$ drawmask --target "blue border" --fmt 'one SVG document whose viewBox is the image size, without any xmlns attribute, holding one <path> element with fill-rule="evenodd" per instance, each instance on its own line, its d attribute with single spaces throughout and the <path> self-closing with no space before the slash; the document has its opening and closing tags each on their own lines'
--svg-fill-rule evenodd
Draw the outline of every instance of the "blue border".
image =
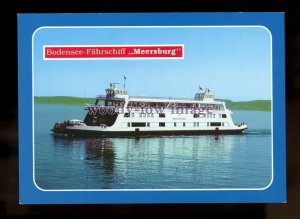
<svg viewBox="0 0 300 219">
<path fill-rule="evenodd" d="M 284 72 L 285 68 L 284 49 L 284 13 L 278 12 L 274 13 L 150 13 L 94 14 L 18 14 L 18 40 L 19 104 L 19 176 L 20 204 L 65 204 L 69 203 L 78 204 L 104 203 L 108 204 L 135 203 L 265 203 L 286 202 L 286 174 L 285 97 L 285 77 Z M 273 111 L 274 175 L 273 184 L 265 190 L 204 191 L 202 190 L 192 191 L 97 191 L 41 191 L 34 186 L 32 166 L 33 154 L 32 141 L 32 68 L 32 35 L 37 28 L 44 26 L 186 26 L 195 25 L 199 26 L 235 25 L 258 25 L 267 27 L 272 34 L 273 52 Z"/>
</svg>

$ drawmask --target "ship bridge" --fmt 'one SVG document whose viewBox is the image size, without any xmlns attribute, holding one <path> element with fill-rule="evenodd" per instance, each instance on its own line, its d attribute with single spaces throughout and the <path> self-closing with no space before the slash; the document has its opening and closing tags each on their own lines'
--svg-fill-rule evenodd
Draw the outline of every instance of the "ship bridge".
<svg viewBox="0 0 300 219">
<path fill-rule="evenodd" d="M 209 89 L 206 89 L 204 92 L 196 93 L 194 99 L 194 100 L 198 101 L 209 102 L 214 102 L 214 96 L 210 91 Z"/>
<path fill-rule="evenodd" d="M 128 91 L 124 89 L 118 89 L 116 85 L 120 83 L 110 83 L 110 87 L 105 90 L 106 91 L 106 95 L 107 99 L 114 98 L 123 98 L 127 99 L 128 97 Z"/>
<path fill-rule="evenodd" d="M 125 104 L 125 102 L 129 99 L 127 90 L 123 89 L 118 89 L 116 85 L 119 83 L 110 83 L 110 87 L 106 89 L 105 88 L 106 95 L 97 95 L 96 100 L 94 105 L 114 106 L 120 106 Z"/>
<path fill-rule="evenodd" d="M 123 100 L 123 101 L 128 99 L 128 91 L 124 89 L 118 89 L 116 85 L 120 83 L 110 83 L 110 87 L 106 89 L 105 88 L 106 95 L 99 95 L 97 96 L 97 100 Z"/>
</svg>

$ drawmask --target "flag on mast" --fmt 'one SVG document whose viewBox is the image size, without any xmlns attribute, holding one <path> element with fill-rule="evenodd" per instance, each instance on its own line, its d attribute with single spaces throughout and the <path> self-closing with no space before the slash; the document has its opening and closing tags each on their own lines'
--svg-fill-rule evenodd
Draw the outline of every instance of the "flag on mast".
<svg viewBox="0 0 300 219">
<path fill-rule="evenodd" d="M 125 84 L 126 78 L 124 74 L 124 76 L 124 91 L 125 89 Z"/>
</svg>

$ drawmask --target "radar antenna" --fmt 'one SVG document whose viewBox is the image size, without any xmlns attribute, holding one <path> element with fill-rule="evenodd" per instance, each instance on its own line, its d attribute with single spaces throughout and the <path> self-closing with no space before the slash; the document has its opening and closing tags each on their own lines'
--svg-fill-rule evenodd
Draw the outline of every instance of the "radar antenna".
<svg viewBox="0 0 300 219">
<path fill-rule="evenodd" d="M 115 89 L 117 84 L 121 84 L 120 83 L 114 82 L 110 82 L 110 88 Z"/>
</svg>

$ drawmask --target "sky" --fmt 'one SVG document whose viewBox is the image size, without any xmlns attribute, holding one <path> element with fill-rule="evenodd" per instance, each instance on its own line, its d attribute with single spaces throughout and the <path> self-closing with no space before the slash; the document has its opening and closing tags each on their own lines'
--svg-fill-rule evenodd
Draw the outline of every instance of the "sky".
<svg viewBox="0 0 300 219">
<path fill-rule="evenodd" d="M 33 67 L 34 71 L 34 96 L 64 96 L 93 97 L 104 93 L 110 82 L 120 82 L 119 88 L 123 88 L 124 76 L 126 76 L 126 88 L 131 96 L 173 97 L 188 98 L 193 98 L 199 87 L 207 88 L 214 93 L 216 98 L 238 101 L 271 99 L 271 36 L 267 29 L 259 26 L 255 27 L 209 27 L 143 28 L 61 28 L 44 28 L 37 31 L 33 39 L 34 63 Z M 43 45 L 163 45 L 166 44 L 184 44 L 184 59 L 111 60 L 43 60 Z"/>
</svg>

